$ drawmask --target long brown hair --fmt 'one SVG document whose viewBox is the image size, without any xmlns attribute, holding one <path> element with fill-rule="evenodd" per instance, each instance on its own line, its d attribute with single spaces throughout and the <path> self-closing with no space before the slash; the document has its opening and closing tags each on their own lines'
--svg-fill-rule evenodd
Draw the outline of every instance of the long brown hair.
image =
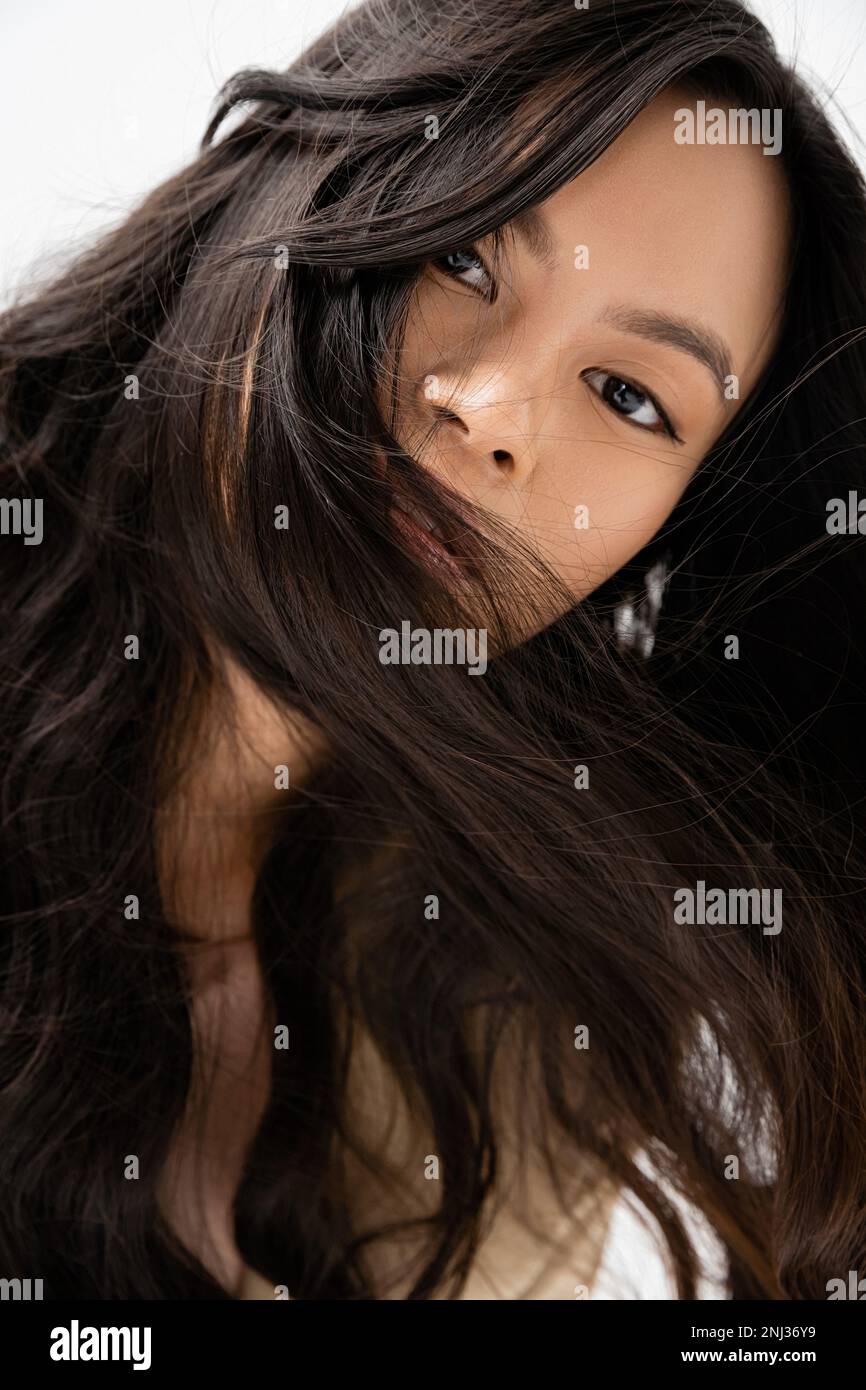
<svg viewBox="0 0 866 1390">
<path fill-rule="evenodd" d="M 327 764 L 291 801 L 255 888 L 252 927 L 275 1017 L 291 1029 L 235 1207 L 239 1247 L 252 1265 L 301 1298 L 370 1298 L 363 1250 L 382 1232 L 356 1230 L 343 1181 L 346 1061 L 356 1025 L 370 1034 L 434 1136 L 443 1180 L 411 1298 L 459 1294 L 496 1181 L 502 1131 L 491 1097 L 492 1062 L 516 1022 L 555 1137 L 634 1192 L 663 1228 L 683 1299 L 694 1296 L 698 1265 L 684 1226 L 664 1191 L 635 1161 L 639 1149 L 704 1213 L 725 1247 L 734 1297 L 813 1298 L 866 1259 L 866 1041 L 864 1031 L 862 558 L 857 538 L 827 534 L 826 501 L 857 488 L 866 449 L 866 194 L 861 176 L 817 104 L 739 0 L 594 0 L 588 10 L 507 0 L 375 0 L 348 13 L 285 72 L 245 72 L 229 84 L 199 156 L 55 281 L 8 311 L 0 327 L 0 449 L 4 497 L 44 500 L 43 543 L 2 542 L 2 858 L 0 954 L 0 1266 L 42 1279 L 51 1298 L 228 1297 L 163 1222 L 157 1186 L 194 1074 L 188 974 L 155 874 L 154 826 L 216 679 L 211 638 L 283 709 L 300 711 L 328 740 Z M 400 447 L 382 405 L 415 281 L 431 259 L 490 234 L 582 172 L 654 97 L 675 81 L 746 107 L 782 109 L 795 250 L 780 345 L 767 371 L 647 554 L 537 637 L 505 653 L 515 585 L 528 571 L 488 538 L 485 612 L 497 654 L 483 680 L 453 666 L 381 665 L 377 633 L 402 621 L 447 627 L 468 620 L 463 603 L 427 579 L 389 530 L 381 459 L 443 517 L 452 505 Z M 681 926 L 674 919 L 675 890 L 703 881 L 715 888 L 783 890 L 784 928 Z M 662 546 L 673 572 L 653 654 L 643 661 L 615 646 L 612 608 Z M 482 1048 L 469 1046 L 469 1020 L 484 1005 Z M 369 868 L 380 844 L 397 845 L 382 873 Z M 741 660 L 723 659 L 727 635 L 740 637 Z M 124 1180 L 126 1156 L 138 1156 L 139 1181 Z"/>
</svg>

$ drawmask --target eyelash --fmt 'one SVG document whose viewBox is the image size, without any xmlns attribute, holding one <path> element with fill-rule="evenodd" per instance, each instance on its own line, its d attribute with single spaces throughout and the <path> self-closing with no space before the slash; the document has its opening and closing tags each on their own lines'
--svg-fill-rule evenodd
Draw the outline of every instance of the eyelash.
<svg viewBox="0 0 866 1390">
<path fill-rule="evenodd" d="M 631 389 L 647 400 L 657 413 L 664 427 L 660 430 L 632 421 L 627 414 L 615 409 L 594 386 L 589 386 L 603 401 L 613 413 L 644 432 L 657 434 L 663 433 L 679 445 L 684 442 L 673 426 L 667 413 L 655 396 L 639 383 L 598 368 L 589 368 L 582 373 L 582 379 L 587 380 L 590 376 L 603 377 Z M 465 284 L 459 277 L 467 271 L 456 271 L 444 265 L 450 256 L 470 254 L 487 277 L 490 288 L 486 291 L 479 291 L 471 286 L 467 286 L 473 293 L 491 303 L 495 300 L 495 285 L 483 258 L 473 246 L 458 249 L 434 260 L 432 264 L 451 280 Z"/>
<path fill-rule="evenodd" d="M 602 377 L 631 389 L 641 396 L 653 407 L 661 421 L 663 428 L 659 429 L 631 420 L 628 415 L 615 409 L 594 386 L 589 386 L 614 413 L 637 428 L 649 433 L 660 434 L 664 433 L 673 441 L 679 444 L 684 442 L 673 426 L 666 412 L 654 395 L 639 383 L 603 369 L 591 368 L 582 373 L 582 379 L 587 380 L 590 376 Z"/>
<path fill-rule="evenodd" d="M 495 301 L 495 284 L 484 260 L 473 246 L 459 248 L 433 260 L 432 264 L 440 270 L 447 277 L 460 283 L 465 283 L 458 277 L 466 271 L 456 271 L 444 267 L 444 262 L 451 256 L 466 254 L 471 254 L 487 277 L 490 288 L 486 293 L 473 289 L 473 292 L 490 302 Z"/>
</svg>

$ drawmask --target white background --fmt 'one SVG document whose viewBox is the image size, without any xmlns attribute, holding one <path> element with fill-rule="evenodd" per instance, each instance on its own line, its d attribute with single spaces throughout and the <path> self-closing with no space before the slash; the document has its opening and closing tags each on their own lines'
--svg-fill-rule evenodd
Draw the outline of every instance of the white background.
<svg viewBox="0 0 866 1390">
<path fill-rule="evenodd" d="M 117 220 L 146 192 L 194 154 L 221 82 L 243 66 L 284 67 L 347 6 L 344 0 L 125 0 L 2 0 L 0 7 L 0 182 L 4 195 L 0 215 L 0 303 L 25 282 L 30 268 L 42 275 L 52 251 L 64 262 L 76 245 Z M 752 0 L 752 7 L 769 26 L 784 56 L 795 58 L 800 69 L 813 80 L 844 138 L 866 166 L 866 0 Z"/>
<path fill-rule="evenodd" d="M 286 67 L 303 46 L 347 7 L 343 0 L 121 0 L 0 0 L 0 186 L 5 192 L 0 214 L 0 304 L 25 285 L 30 269 L 41 276 L 54 254 L 62 261 L 101 228 L 116 222 L 141 196 L 194 155 L 220 84 L 243 66 Z M 769 27 L 780 49 L 812 81 L 846 141 L 866 167 L 866 0 L 752 0 L 752 8 Z M 643 1232 L 629 1208 L 620 1203 L 609 1235 L 596 1298 L 631 1297 L 623 1292 L 623 1271 L 638 1272 L 642 1298 L 676 1297 L 653 1242 Z"/>
</svg>

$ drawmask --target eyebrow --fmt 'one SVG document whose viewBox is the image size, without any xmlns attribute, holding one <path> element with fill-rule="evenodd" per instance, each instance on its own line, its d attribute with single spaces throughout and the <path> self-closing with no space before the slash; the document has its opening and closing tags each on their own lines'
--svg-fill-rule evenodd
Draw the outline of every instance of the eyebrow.
<svg viewBox="0 0 866 1390">
<path fill-rule="evenodd" d="M 722 395 L 727 384 L 726 378 L 732 375 L 730 351 L 723 339 L 693 320 L 661 312 L 631 309 L 625 306 L 617 306 L 607 309 L 601 316 L 602 321 L 609 322 L 627 332 L 665 344 L 692 356 L 710 371 Z"/>
<path fill-rule="evenodd" d="M 661 343 L 688 354 L 708 369 L 717 384 L 720 394 L 724 395 L 728 379 L 732 374 L 732 360 L 730 350 L 723 339 L 694 320 L 658 311 L 637 310 L 624 306 L 615 306 L 606 310 L 601 318 L 630 333 Z M 533 205 L 514 215 L 510 223 L 535 260 L 548 269 L 554 269 L 558 260 L 554 241 L 545 218 L 537 206 Z"/>
<path fill-rule="evenodd" d="M 553 238 L 543 214 L 534 205 L 514 215 L 510 222 L 519 237 L 524 243 L 532 256 L 547 269 L 552 270 L 557 263 L 557 254 Z"/>
</svg>

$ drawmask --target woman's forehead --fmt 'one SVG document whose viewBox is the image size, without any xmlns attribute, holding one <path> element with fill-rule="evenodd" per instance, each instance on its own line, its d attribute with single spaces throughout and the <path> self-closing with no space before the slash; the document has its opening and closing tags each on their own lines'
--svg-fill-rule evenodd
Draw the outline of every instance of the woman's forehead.
<svg viewBox="0 0 866 1390">
<path fill-rule="evenodd" d="M 684 144 L 676 142 L 676 114 L 691 97 L 671 87 L 652 101 L 594 163 L 539 205 L 556 254 L 558 303 L 570 303 L 579 314 L 602 313 L 612 298 L 646 308 L 701 315 L 729 345 L 745 386 L 759 375 L 770 352 L 782 310 L 787 279 L 791 221 L 788 182 L 781 162 L 753 144 Z"/>
</svg>

